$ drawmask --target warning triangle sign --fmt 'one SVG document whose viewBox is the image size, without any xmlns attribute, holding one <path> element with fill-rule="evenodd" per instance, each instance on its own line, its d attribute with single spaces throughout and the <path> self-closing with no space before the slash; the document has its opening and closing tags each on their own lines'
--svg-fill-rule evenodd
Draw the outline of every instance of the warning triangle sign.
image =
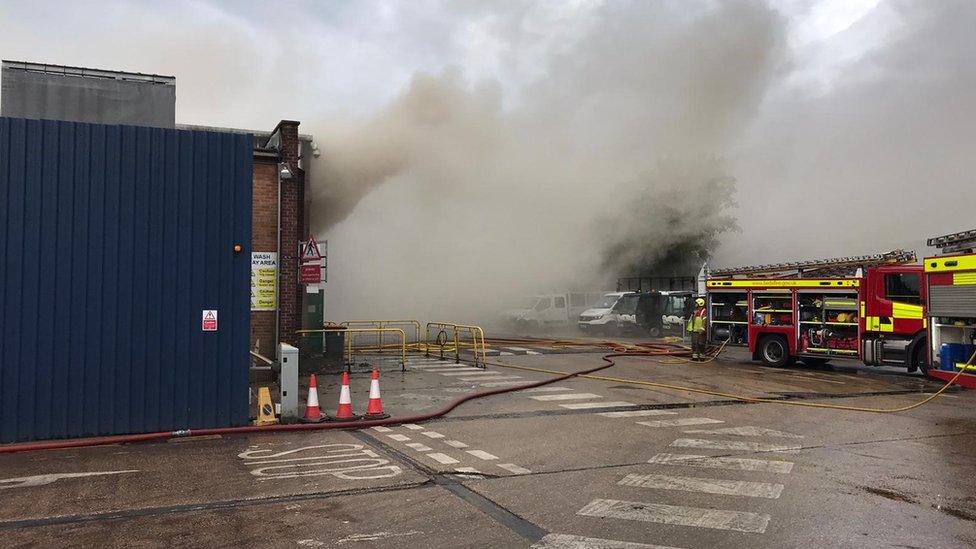
<svg viewBox="0 0 976 549">
<path fill-rule="evenodd" d="M 211 320 L 215 319 L 215 316 L 213 311 L 207 311 L 205 315 L 205 319 L 207 320 Z"/>
<path fill-rule="evenodd" d="M 301 260 L 304 262 L 319 261 L 321 260 L 321 255 L 318 244 L 312 235 L 309 235 L 308 241 L 302 248 Z"/>
</svg>

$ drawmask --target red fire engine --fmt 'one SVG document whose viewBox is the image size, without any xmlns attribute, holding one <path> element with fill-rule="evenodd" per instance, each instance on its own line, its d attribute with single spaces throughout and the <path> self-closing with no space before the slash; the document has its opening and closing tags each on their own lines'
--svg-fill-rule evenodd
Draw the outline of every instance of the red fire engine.
<svg viewBox="0 0 976 549">
<path fill-rule="evenodd" d="M 914 264 L 916 254 L 899 250 L 885 254 L 717 270 L 711 272 L 705 283 L 709 310 L 710 339 L 714 343 L 730 342 L 748 345 L 753 357 L 771 366 L 783 367 L 797 359 L 809 364 L 822 364 L 834 358 L 859 358 L 868 365 L 903 365 L 911 371 L 927 371 L 930 356 L 926 342 L 927 319 L 924 308 L 926 297 L 923 265 Z"/>
<path fill-rule="evenodd" d="M 929 338 L 931 351 L 929 376 L 948 381 L 957 377 L 957 384 L 976 389 L 976 368 L 970 361 L 976 349 L 976 259 L 976 229 L 929 239 L 928 245 L 940 248 L 945 255 L 927 258 L 923 261 L 927 281 Z"/>
</svg>

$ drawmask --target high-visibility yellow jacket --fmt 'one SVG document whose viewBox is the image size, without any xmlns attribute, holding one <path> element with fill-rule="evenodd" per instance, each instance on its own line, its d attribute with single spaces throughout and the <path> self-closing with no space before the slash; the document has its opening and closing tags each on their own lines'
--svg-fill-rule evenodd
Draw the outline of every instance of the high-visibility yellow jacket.
<svg viewBox="0 0 976 549">
<path fill-rule="evenodd" d="M 690 326 L 689 330 L 692 332 L 706 332 L 706 321 L 707 315 L 705 307 L 701 307 L 695 309 L 695 310 L 690 321 Z"/>
</svg>

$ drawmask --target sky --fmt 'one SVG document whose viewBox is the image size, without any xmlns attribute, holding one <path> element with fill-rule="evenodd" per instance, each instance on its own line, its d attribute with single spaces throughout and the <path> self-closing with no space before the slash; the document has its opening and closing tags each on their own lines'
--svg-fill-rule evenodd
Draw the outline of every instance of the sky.
<svg viewBox="0 0 976 549">
<path fill-rule="evenodd" d="M 397 299 L 396 281 L 416 277 L 405 312 L 432 300 L 455 301 L 475 287 L 487 295 L 602 284 L 697 240 L 707 240 L 713 266 L 874 253 L 905 246 L 925 254 L 924 238 L 971 228 L 976 66 L 976 4 L 963 0 L 932 2 L 899 0 L 657 1 L 296 1 L 46 2 L 0 1 L 0 58 L 176 75 L 178 123 L 268 129 L 281 119 L 297 119 L 323 148 L 322 164 L 313 164 L 314 228 L 340 256 L 333 261 L 337 308 L 351 315 L 371 294 L 386 302 Z M 429 274 L 438 263 L 450 277 Z"/>
</svg>

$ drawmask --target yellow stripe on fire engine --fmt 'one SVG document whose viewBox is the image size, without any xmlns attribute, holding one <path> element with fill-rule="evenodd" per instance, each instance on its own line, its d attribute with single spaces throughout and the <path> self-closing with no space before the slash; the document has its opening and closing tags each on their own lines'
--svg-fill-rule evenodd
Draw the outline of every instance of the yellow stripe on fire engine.
<svg viewBox="0 0 976 549">
<path fill-rule="evenodd" d="M 947 272 L 972 270 L 976 271 L 976 254 L 970 255 L 925 258 L 924 263 L 925 272 Z"/>
<path fill-rule="evenodd" d="M 957 272 L 953 274 L 953 285 L 976 285 L 976 273 L 967 273 Z"/>
<path fill-rule="evenodd" d="M 916 305 L 896 302 L 892 302 L 892 314 L 895 319 L 922 319 L 924 315 L 924 311 L 922 305 Z"/>
<path fill-rule="evenodd" d="M 885 332 L 893 332 L 894 325 L 891 318 L 885 317 L 870 316 L 865 318 L 865 326 L 866 331 Z M 888 322 L 882 322 L 882 318 L 888 319 Z"/>
<path fill-rule="evenodd" d="M 717 279 L 706 281 L 706 287 L 711 288 L 718 288 L 741 287 L 752 288 L 756 287 L 769 288 L 779 287 L 790 288 L 812 288 L 859 287 L 860 279 Z"/>
</svg>

